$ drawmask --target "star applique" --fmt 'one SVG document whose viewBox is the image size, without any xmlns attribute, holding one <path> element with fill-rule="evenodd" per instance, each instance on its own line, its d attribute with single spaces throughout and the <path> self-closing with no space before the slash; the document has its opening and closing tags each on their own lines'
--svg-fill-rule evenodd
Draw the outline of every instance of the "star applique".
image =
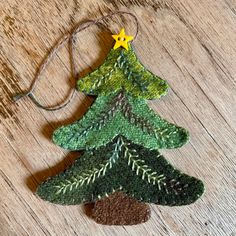
<svg viewBox="0 0 236 236">
<path fill-rule="evenodd" d="M 133 40 L 134 37 L 133 36 L 129 36 L 125 34 L 125 31 L 123 27 L 120 31 L 121 32 L 117 35 L 112 35 L 112 36 L 115 40 L 116 42 L 113 48 L 114 49 L 118 49 L 116 48 L 122 47 L 126 49 L 127 51 L 128 49 L 128 42 L 132 40 Z"/>
</svg>

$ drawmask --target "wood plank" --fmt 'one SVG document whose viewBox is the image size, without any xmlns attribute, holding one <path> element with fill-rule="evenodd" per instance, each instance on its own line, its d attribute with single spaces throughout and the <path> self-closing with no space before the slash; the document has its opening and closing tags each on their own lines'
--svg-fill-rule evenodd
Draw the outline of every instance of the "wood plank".
<svg viewBox="0 0 236 236">
<path fill-rule="evenodd" d="M 0 3 L 1 32 L 0 55 L 0 165 L 0 213 L 0 235 L 124 235 L 236 235 L 235 226 L 235 216 L 236 210 L 235 197 L 236 109 L 235 103 L 236 97 L 236 27 L 235 1 L 226 0 L 173 1 L 169 0 L 158 1 L 144 0 L 65 1 L 61 0 L 41 1 L 32 1 L 7 0 Z M 71 29 L 75 23 L 97 18 L 117 9 L 135 13 L 140 21 L 140 32 L 134 44 L 137 53 L 144 65 L 167 81 L 171 87 L 169 94 L 160 100 L 150 102 L 150 106 L 164 118 L 188 129 L 191 135 L 191 142 L 180 149 L 162 151 L 165 157 L 184 172 L 202 179 L 206 185 L 206 192 L 202 199 L 190 206 L 178 207 L 167 207 L 152 205 L 152 217 L 147 223 L 135 226 L 103 226 L 97 224 L 87 217 L 83 206 L 60 206 L 43 201 L 33 194 L 39 183 L 48 177 L 62 171 L 78 157 L 79 153 L 69 153 L 55 145 L 50 140 L 53 130 L 62 125 L 70 123 L 80 118 L 87 110 L 93 100 L 78 92 L 72 103 L 63 110 L 48 112 L 36 108 L 29 99 L 25 98 L 17 103 L 12 103 L 11 96 L 15 93 L 24 91 L 30 86 L 35 72 L 51 47 L 61 35 Z M 61 49 L 43 75 L 36 93 L 44 104 L 53 105 L 63 100 L 74 83 L 70 77 L 70 69 L 67 45 Z M 79 34 L 77 38 L 77 70 L 83 75 L 96 68 L 105 58 L 112 44 L 111 35 L 93 27 Z M 116 18 L 107 22 L 110 29 L 115 31 L 124 26 L 130 34 L 134 32 L 134 23 L 126 16 L 125 19 Z"/>
</svg>

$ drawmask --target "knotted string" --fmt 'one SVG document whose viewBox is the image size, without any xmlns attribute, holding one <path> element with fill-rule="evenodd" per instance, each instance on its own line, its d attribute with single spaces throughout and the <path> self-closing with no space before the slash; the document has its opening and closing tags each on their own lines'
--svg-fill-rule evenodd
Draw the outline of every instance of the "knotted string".
<svg viewBox="0 0 236 236">
<path fill-rule="evenodd" d="M 132 13 L 122 11 L 118 11 L 106 15 L 96 20 L 90 20 L 84 23 L 75 25 L 72 31 L 63 35 L 54 46 L 49 53 L 45 59 L 44 59 L 35 75 L 34 79 L 31 85 L 29 90 L 25 93 L 18 94 L 13 97 L 13 99 L 15 102 L 26 96 L 30 97 L 36 106 L 42 109 L 49 111 L 53 111 L 58 110 L 63 108 L 71 102 L 74 97 L 75 92 L 75 88 L 71 89 L 70 93 L 64 101 L 60 104 L 52 107 L 48 107 L 41 104 L 35 97 L 33 93 L 35 89 L 37 84 L 40 80 L 42 72 L 43 72 L 51 61 L 53 57 L 63 45 L 67 42 L 69 43 L 69 49 L 71 68 L 71 74 L 75 83 L 76 79 L 76 73 L 75 58 L 74 54 L 75 48 L 76 35 L 80 32 L 94 25 L 101 26 L 105 26 L 101 22 L 116 15 L 128 15 L 132 16 L 135 21 L 136 27 L 136 31 L 134 36 L 134 40 L 136 38 L 139 31 L 139 25 L 137 17 Z"/>
</svg>

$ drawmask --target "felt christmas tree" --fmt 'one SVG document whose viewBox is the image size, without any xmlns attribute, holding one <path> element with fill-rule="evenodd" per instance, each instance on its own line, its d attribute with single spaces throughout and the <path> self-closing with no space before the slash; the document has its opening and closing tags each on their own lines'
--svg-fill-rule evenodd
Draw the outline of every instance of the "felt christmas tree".
<svg viewBox="0 0 236 236">
<path fill-rule="evenodd" d="M 116 192 L 121 192 L 141 202 L 172 206 L 178 206 L 192 203 L 198 199 L 205 190 L 202 181 L 187 175 L 176 169 L 160 154 L 159 149 L 168 149 L 179 148 L 188 141 L 189 135 L 186 130 L 163 119 L 148 107 L 147 100 L 159 98 L 167 93 L 168 86 L 166 82 L 149 71 L 140 63 L 130 43 L 132 36 L 127 36 L 122 28 L 119 35 L 112 35 L 116 42 L 102 65 L 94 71 L 78 81 L 77 85 L 79 90 L 89 95 L 98 96 L 88 111 L 80 120 L 72 124 L 61 127 L 54 132 L 53 141 L 63 148 L 74 151 L 82 150 L 82 156 L 77 159 L 72 166 L 62 173 L 45 181 L 39 186 L 37 193 L 41 198 L 57 204 L 77 204 L 95 202 Z"/>
</svg>

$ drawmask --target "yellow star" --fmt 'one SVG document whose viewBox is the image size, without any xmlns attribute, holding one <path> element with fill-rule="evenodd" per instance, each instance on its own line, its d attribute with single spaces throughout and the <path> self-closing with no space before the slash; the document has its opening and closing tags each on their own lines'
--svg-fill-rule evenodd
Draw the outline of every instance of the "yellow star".
<svg viewBox="0 0 236 236">
<path fill-rule="evenodd" d="M 112 36 L 115 40 L 116 42 L 113 48 L 114 49 L 118 49 L 116 48 L 122 47 L 126 49 L 127 51 L 128 49 L 128 42 L 132 40 L 133 40 L 134 37 L 133 36 L 129 36 L 125 34 L 125 31 L 123 27 L 118 35 L 112 35 Z"/>
</svg>

